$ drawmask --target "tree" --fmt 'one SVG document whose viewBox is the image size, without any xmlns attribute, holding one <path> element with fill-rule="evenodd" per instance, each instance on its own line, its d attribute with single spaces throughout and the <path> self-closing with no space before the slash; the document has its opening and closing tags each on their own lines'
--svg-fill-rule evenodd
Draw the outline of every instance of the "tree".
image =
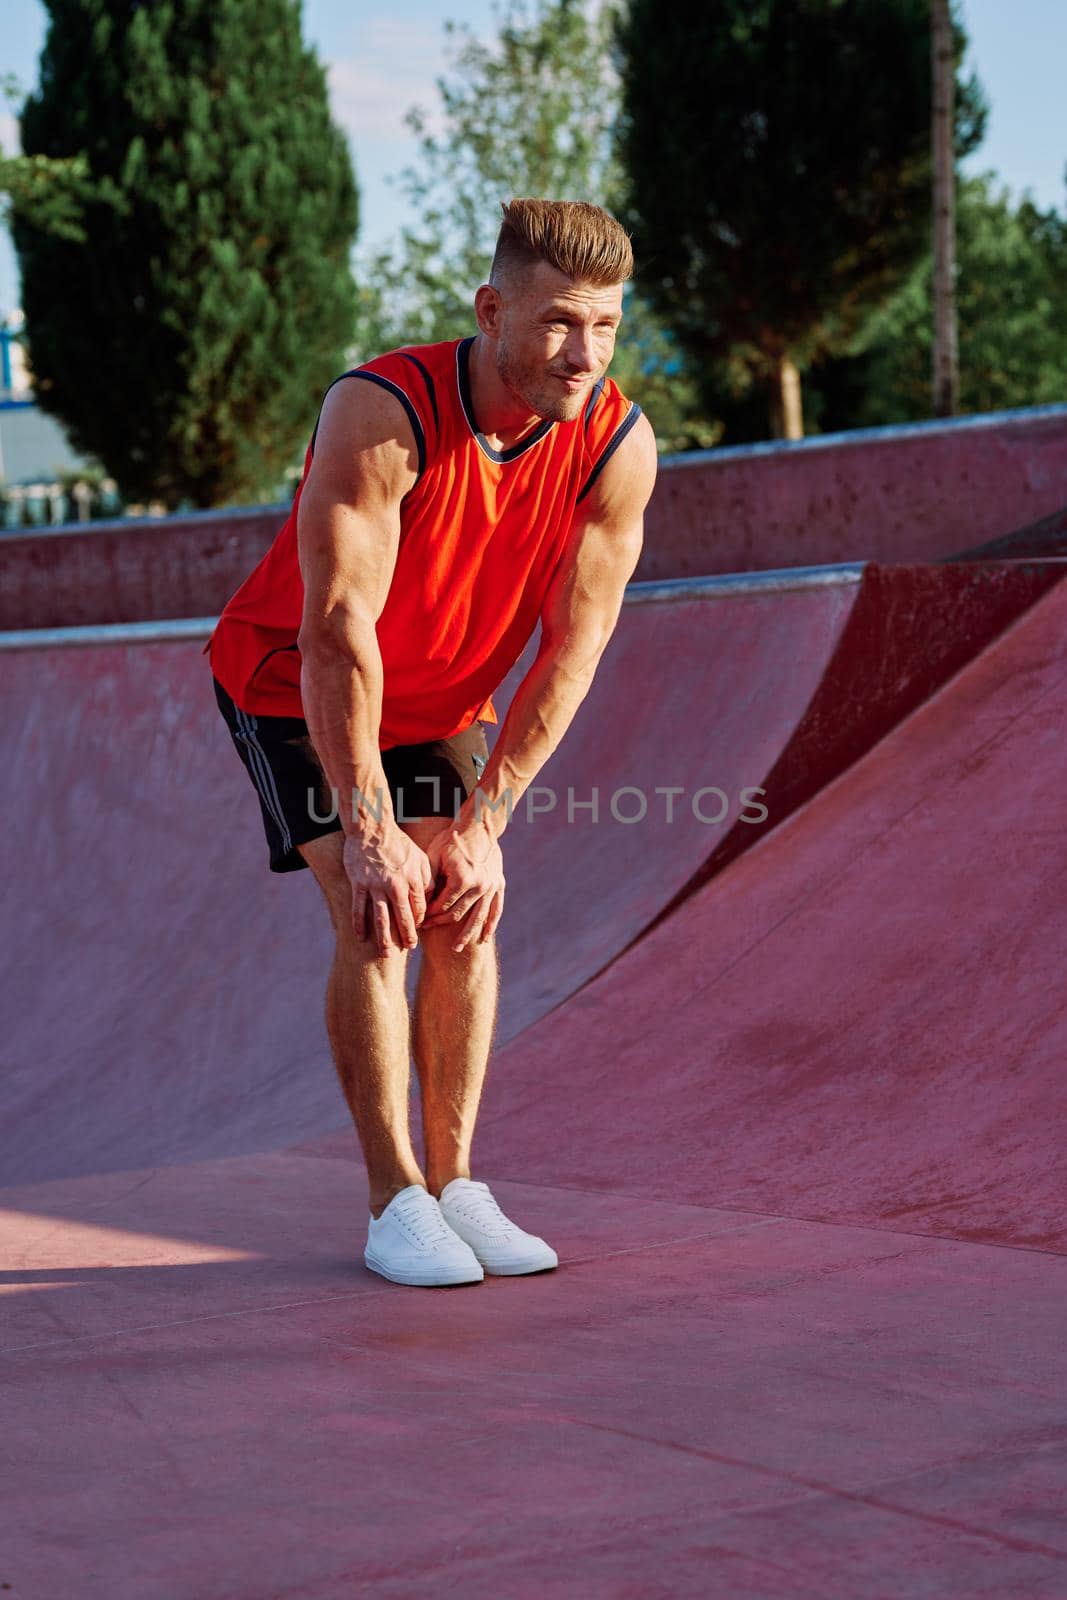
<svg viewBox="0 0 1067 1600">
<path fill-rule="evenodd" d="M 419 138 L 419 163 L 400 174 L 399 183 L 414 219 L 395 244 L 374 253 L 362 263 L 357 346 L 365 356 L 396 345 L 456 338 L 471 331 L 473 291 L 486 276 L 500 220 L 500 201 L 530 195 L 586 200 L 612 207 L 620 191 L 620 174 L 613 147 L 619 88 L 610 62 L 617 15 L 612 7 L 573 0 L 506 0 L 496 13 L 496 37 L 483 44 L 468 27 L 450 23 L 451 72 L 439 81 L 442 133 L 431 133 L 428 114 L 416 108 L 405 120 Z M 718 430 L 702 416 L 696 389 L 680 351 L 641 297 L 628 293 L 612 374 L 649 414 L 662 447 L 713 443 Z"/>
<path fill-rule="evenodd" d="M 957 409 L 959 389 L 958 336 L 955 292 L 955 155 L 952 138 L 956 62 L 949 0 L 932 0 L 932 111 L 934 286 L 933 407 L 935 416 L 952 416 Z"/>
<path fill-rule="evenodd" d="M 638 282 L 705 380 L 706 402 L 714 407 L 727 374 L 736 388 L 756 385 L 765 396 L 774 435 L 801 435 L 800 373 L 816 359 L 847 346 L 872 310 L 898 286 L 928 243 L 930 202 L 930 0 L 721 0 L 713 7 L 690 1 L 666 8 L 651 0 L 634 0 L 620 33 L 623 91 L 620 152 L 630 180 L 626 219 L 642 266 Z M 985 117 L 980 92 L 972 79 L 957 94 L 956 150 L 963 155 L 979 141 Z M 965 42 L 957 28 L 957 60 Z"/>
<path fill-rule="evenodd" d="M 0 199 L 3 203 L 3 219 L 8 225 L 16 212 L 42 231 L 82 243 L 86 238 L 83 220 L 85 204 L 92 199 L 114 204 L 120 198 L 110 185 L 92 183 L 85 155 L 54 159 L 39 155 L 5 155 L 0 152 Z M 0 76 L 0 98 L 12 105 L 22 102 L 23 96 L 16 78 L 9 73 Z"/>
<path fill-rule="evenodd" d="M 1053 210 L 1043 211 L 1026 198 L 1016 206 L 991 173 L 960 183 L 957 210 L 957 287 L 960 363 L 960 410 L 973 413 L 1067 401 L 1067 220 Z M 848 356 L 813 374 L 823 427 L 874 426 L 931 416 L 931 386 L 934 264 L 929 249 L 903 286 L 870 320 Z"/>
<path fill-rule="evenodd" d="M 38 404 L 63 422 L 76 449 L 102 461 L 127 498 L 200 506 L 255 500 L 273 491 L 305 435 L 308 415 L 340 363 L 351 332 L 355 297 L 348 260 L 357 220 L 357 193 L 344 137 L 330 120 L 323 69 L 301 40 L 299 5 L 292 0 L 159 0 L 149 7 L 122 0 L 47 0 L 50 17 L 39 86 L 22 113 L 22 143 L 28 157 L 83 163 L 87 182 L 109 191 L 84 205 L 83 239 L 57 236 L 16 206 L 12 219 Z"/>
</svg>

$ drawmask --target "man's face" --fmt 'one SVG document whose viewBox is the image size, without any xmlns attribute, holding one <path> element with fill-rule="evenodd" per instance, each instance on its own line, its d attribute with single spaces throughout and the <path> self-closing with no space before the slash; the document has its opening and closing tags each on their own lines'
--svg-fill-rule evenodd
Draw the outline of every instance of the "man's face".
<svg viewBox="0 0 1067 1600">
<path fill-rule="evenodd" d="M 497 372 L 504 384 L 535 414 L 546 420 L 571 421 L 581 414 L 593 385 L 605 374 L 613 354 L 617 327 L 621 319 L 623 285 L 601 286 L 573 280 L 543 261 L 529 270 L 515 274 L 499 286 L 500 308 L 495 350 Z"/>
</svg>

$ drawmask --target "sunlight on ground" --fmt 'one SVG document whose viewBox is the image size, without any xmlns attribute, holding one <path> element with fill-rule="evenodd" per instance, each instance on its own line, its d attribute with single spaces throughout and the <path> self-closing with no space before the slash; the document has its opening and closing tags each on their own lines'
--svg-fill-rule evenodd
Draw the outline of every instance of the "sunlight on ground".
<svg viewBox="0 0 1067 1600">
<path fill-rule="evenodd" d="M 171 1268 L 178 1265 L 260 1259 L 259 1253 L 225 1248 L 218 1245 L 130 1231 L 126 1229 L 17 1211 L 0 1210 L 0 1268 L 30 1268 L 37 1270 L 74 1265 L 98 1268 L 164 1265 Z"/>
</svg>

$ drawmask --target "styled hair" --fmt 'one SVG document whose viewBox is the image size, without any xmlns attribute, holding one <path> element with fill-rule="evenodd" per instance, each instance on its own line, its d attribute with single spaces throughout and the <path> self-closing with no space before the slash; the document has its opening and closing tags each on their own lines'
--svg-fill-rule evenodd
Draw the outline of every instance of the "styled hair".
<svg viewBox="0 0 1067 1600">
<path fill-rule="evenodd" d="M 633 275 L 633 252 L 628 234 L 608 211 L 592 203 L 519 197 L 502 204 L 503 219 L 495 249 L 489 280 L 495 284 L 514 269 L 524 270 L 543 260 L 573 280 L 606 286 L 624 282 Z"/>
</svg>

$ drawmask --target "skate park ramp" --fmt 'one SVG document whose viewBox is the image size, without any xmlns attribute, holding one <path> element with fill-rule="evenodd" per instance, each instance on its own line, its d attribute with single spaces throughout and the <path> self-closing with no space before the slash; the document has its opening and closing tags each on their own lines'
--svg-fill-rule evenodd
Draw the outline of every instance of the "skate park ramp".
<svg viewBox="0 0 1067 1600">
<path fill-rule="evenodd" d="M 218 716 L 200 649 L 205 625 L 190 622 L 30 637 L 32 648 L 0 650 L 0 679 L 9 713 L 0 731 L 5 808 L 17 841 L 2 887 L 3 928 L 13 930 L 4 979 L 6 1110 L 21 1137 L 4 1155 L 6 1181 L 36 1180 L 284 1146 L 338 1128 L 347 1118 L 329 1060 L 320 1008 L 331 939 L 311 874 L 269 875 L 255 797 Z M 1055 563 L 937 568 L 836 567 L 691 583 L 634 586 L 591 693 L 564 742 L 539 775 L 533 813 L 521 801 L 505 837 L 508 903 L 499 935 L 503 978 L 497 1041 L 503 1044 L 559 1005 L 630 945 L 671 903 L 774 825 L 860 754 L 1061 575 Z M 761 789 L 766 823 L 740 819 L 745 789 Z M 502 718 L 524 663 L 496 697 Z"/>
<path fill-rule="evenodd" d="M 951 561 L 962 562 L 1063 558 L 1067 556 L 1067 506 L 1045 517 L 1036 520 L 1004 536 L 945 559 Z"/>
<path fill-rule="evenodd" d="M 482 1157 L 497 1171 L 521 1170 L 546 1182 L 626 1189 L 663 1200 L 682 1191 L 707 1204 L 1059 1251 L 1067 1250 L 1067 999 L 1060 978 L 1067 955 L 1067 589 L 1063 585 L 863 759 L 708 885 L 561 1009 L 503 1049 L 494 1065 L 498 1087 L 481 1125 Z M 612 1128 L 604 1117 L 605 1099 L 625 1102 L 626 1116 Z M 540 1103 L 538 1142 L 520 1108 Z M 561 1066 L 579 1061 L 583 1070 L 557 1089 Z"/>
<path fill-rule="evenodd" d="M 268 878 L 237 764 L 187 712 L 196 642 L 11 652 L 1 663 L 18 720 L 9 800 L 17 825 L 7 878 L 8 988 L 5 1162 L 23 1173 L 0 1197 L 7 1487 L 1 1577 L 15 1594 L 134 1600 L 340 1600 L 340 1596 L 608 1597 L 1061 1597 L 1067 1590 L 1064 1520 L 1064 1148 L 1067 589 L 1058 583 L 869 747 L 638 937 L 502 1045 L 491 1066 L 475 1157 L 507 1209 L 560 1249 L 558 1273 L 432 1293 L 387 1285 L 361 1268 L 367 1194 L 350 1133 L 320 1137 L 300 1113 L 326 1071 L 307 1019 L 326 949 L 314 944 L 313 885 Z M 562 874 L 537 903 L 557 906 L 561 938 L 579 909 Z M 665 874 L 661 907 L 699 866 L 700 851 Z"/>
</svg>

